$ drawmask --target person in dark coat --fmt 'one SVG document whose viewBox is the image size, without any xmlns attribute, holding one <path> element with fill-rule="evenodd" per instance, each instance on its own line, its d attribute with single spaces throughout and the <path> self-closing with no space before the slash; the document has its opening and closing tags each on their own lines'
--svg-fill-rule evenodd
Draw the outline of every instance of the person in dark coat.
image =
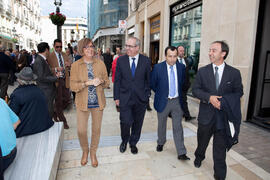
<svg viewBox="0 0 270 180">
<path fill-rule="evenodd" d="M 213 136 L 213 148 L 214 170 L 214 178 L 220 180 L 225 179 L 227 171 L 226 158 L 227 141 L 226 136 L 226 126 L 225 121 L 226 117 L 222 108 L 224 104 L 221 100 L 226 96 L 233 94 L 235 99 L 240 100 L 243 94 L 243 88 L 241 75 L 239 70 L 225 63 L 224 61 L 228 55 L 229 51 L 229 46 L 223 41 L 216 41 L 211 44 L 209 51 L 209 57 L 211 64 L 201 67 L 198 72 L 192 88 L 193 95 L 200 100 L 200 105 L 198 117 L 197 146 L 195 153 L 194 167 L 200 168 L 202 162 L 205 158 L 205 153 L 211 137 Z"/>
<path fill-rule="evenodd" d="M 47 42 L 42 42 L 37 46 L 39 54 L 36 56 L 35 61 L 32 67 L 33 67 L 33 73 L 37 75 L 37 86 L 43 91 L 45 95 L 47 100 L 49 113 L 52 118 L 54 114 L 54 102 L 56 94 L 56 88 L 55 83 L 57 80 L 57 75 L 59 78 L 59 73 L 56 73 L 56 77 L 52 72 L 47 61 L 48 54 L 49 56 L 49 50 L 50 48 Z"/>
<path fill-rule="evenodd" d="M 7 94 L 8 86 L 9 72 L 11 71 L 15 72 L 15 66 L 10 58 L 3 52 L 3 48 L 1 46 L 0 49 L 0 98 L 4 99 Z"/>
<path fill-rule="evenodd" d="M 41 132 L 50 128 L 54 123 L 48 112 L 48 108 L 45 96 L 43 92 L 35 85 L 35 81 L 37 77 L 32 71 L 31 67 L 24 67 L 20 72 L 15 74 L 17 78 L 17 80 L 20 85 L 15 89 L 11 95 L 10 102 L 10 108 L 18 115 L 21 122 L 15 131 L 17 138 L 22 136 L 29 135 Z"/>
<path fill-rule="evenodd" d="M 104 60 L 105 65 L 106 65 L 108 76 L 110 75 L 110 72 L 113 60 L 113 56 L 111 55 L 110 48 L 107 48 L 106 51 L 107 52 L 103 54 Z"/>
</svg>

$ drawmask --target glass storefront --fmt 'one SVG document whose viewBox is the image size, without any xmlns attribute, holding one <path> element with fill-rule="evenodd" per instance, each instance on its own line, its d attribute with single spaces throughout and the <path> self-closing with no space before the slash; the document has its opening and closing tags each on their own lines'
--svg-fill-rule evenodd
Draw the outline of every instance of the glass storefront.
<svg viewBox="0 0 270 180">
<path fill-rule="evenodd" d="M 185 55 L 191 67 L 189 71 L 190 78 L 191 84 L 194 79 L 198 69 L 199 60 L 200 52 L 201 28 L 202 18 L 202 4 L 200 0 L 195 3 L 189 1 L 185 1 L 172 7 L 171 12 L 170 45 L 178 47 L 180 45 L 185 47 Z"/>
</svg>

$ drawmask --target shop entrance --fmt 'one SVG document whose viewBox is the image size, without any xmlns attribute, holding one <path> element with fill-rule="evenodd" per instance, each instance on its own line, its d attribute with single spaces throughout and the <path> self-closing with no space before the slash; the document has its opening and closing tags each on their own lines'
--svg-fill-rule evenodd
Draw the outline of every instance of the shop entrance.
<svg viewBox="0 0 270 180">
<path fill-rule="evenodd" d="M 153 66 L 158 63 L 159 59 L 159 41 L 155 41 L 157 42 L 152 42 L 150 45 L 150 58 L 152 63 L 152 67 Z"/>
<path fill-rule="evenodd" d="M 270 1 L 262 0 L 260 3 L 259 15 L 258 19 L 259 19 L 257 30 L 256 44 L 255 49 L 254 61 L 253 68 L 251 86 L 250 95 L 249 99 L 248 116 L 247 115 L 248 120 L 255 123 L 270 129 L 270 40 L 269 42 L 270 34 Z"/>
</svg>

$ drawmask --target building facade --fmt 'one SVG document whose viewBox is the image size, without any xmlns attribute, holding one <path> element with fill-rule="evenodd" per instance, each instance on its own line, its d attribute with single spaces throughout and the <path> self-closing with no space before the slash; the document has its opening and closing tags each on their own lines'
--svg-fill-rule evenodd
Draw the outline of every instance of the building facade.
<svg viewBox="0 0 270 180">
<path fill-rule="evenodd" d="M 266 0 L 241 0 L 237 1 L 233 0 L 217 0 L 215 1 L 207 0 L 129 0 L 129 15 L 127 19 L 127 26 L 126 37 L 135 36 L 142 39 L 142 51 L 150 56 L 153 64 L 164 60 L 164 50 L 166 46 L 171 45 L 177 46 L 183 45 L 192 68 L 190 72 L 191 80 L 195 78 L 198 68 L 203 66 L 209 63 L 208 51 L 211 43 L 216 40 L 224 40 L 230 45 L 230 52 L 225 62 L 239 69 L 241 73 L 244 90 L 244 95 L 241 101 L 242 107 L 242 119 L 256 123 L 269 128 L 270 124 L 270 51 L 270 43 L 269 39 L 270 29 L 269 23 L 270 17 L 270 1 Z M 158 58 L 156 58 L 155 48 L 152 47 L 158 47 Z M 158 26 L 158 20 L 160 25 Z"/>
<path fill-rule="evenodd" d="M 40 0 L 0 0 L 0 17 L 1 15 L 0 24 L 0 42 L 4 47 L 8 48 L 25 49 L 27 50 L 36 49 L 36 45 L 40 42 L 41 29 L 40 26 Z"/>
<path fill-rule="evenodd" d="M 128 0 L 106 0 L 94 1 L 88 0 L 88 19 L 89 37 L 93 40 L 95 45 L 105 51 L 106 48 L 110 48 L 111 50 L 115 51 L 116 47 L 123 47 L 125 43 L 124 29 L 119 28 L 119 20 L 125 20 L 128 15 Z"/>
<path fill-rule="evenodd" d="M 68 43 L 72 44 L 73 46 L 76 45 L 79 40 L 85 37 L 87 37 L 88 28 L 87 27 L 87 20 L 84 18 L 66 18 L 65 24 L 62 27 L 62 39 L 64 48 L 67 47 Z M 45 42 L 48 42 L 50 46 L 53 46 L 53 42 L 57 37 L 57 26 L 53 24 L 52 23 L 48 16 L 42 16 L 41 19 L 42 32 L 41 33 L 41 40 Z"/>
</svg>

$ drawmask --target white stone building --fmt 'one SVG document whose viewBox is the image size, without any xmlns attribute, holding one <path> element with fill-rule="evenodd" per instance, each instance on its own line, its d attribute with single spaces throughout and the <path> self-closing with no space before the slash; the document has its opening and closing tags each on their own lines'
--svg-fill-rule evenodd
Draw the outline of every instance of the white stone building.
<svg viewBox="0 0 270 180">
<path fill-rule="evenodd" d="M 87 20 L 84 18 L 67 18 L 64 25 L 62 27 L 62 34 L 63 48 L 67 47 L 68 43 L 71 43 L 73 45 L 77 44 L 78 41 L 83 38 L 88 36 L 87 35 L 88 30 L 87 27 Z M 47 42 L 48 42 L 51 47 L 52 47 L 54 39 L 58 38 L 57 37 L 57 32 L 56 25 L 52 24 L 52 23 L 48 16 L 42 16 L 41 19 L 41 24 L 42 28 L 41 37 L 42 41 Z"/>
<path fill-rule="evenodd" d="M 40 0 L 0 0 L 0 43 L 4 46 L 8 48 L 26 49 L 27 50 L 36 49 L 37 44 L 40 42 L 40 36 L 41 32 L 40 23 Z"/>
</svg>

